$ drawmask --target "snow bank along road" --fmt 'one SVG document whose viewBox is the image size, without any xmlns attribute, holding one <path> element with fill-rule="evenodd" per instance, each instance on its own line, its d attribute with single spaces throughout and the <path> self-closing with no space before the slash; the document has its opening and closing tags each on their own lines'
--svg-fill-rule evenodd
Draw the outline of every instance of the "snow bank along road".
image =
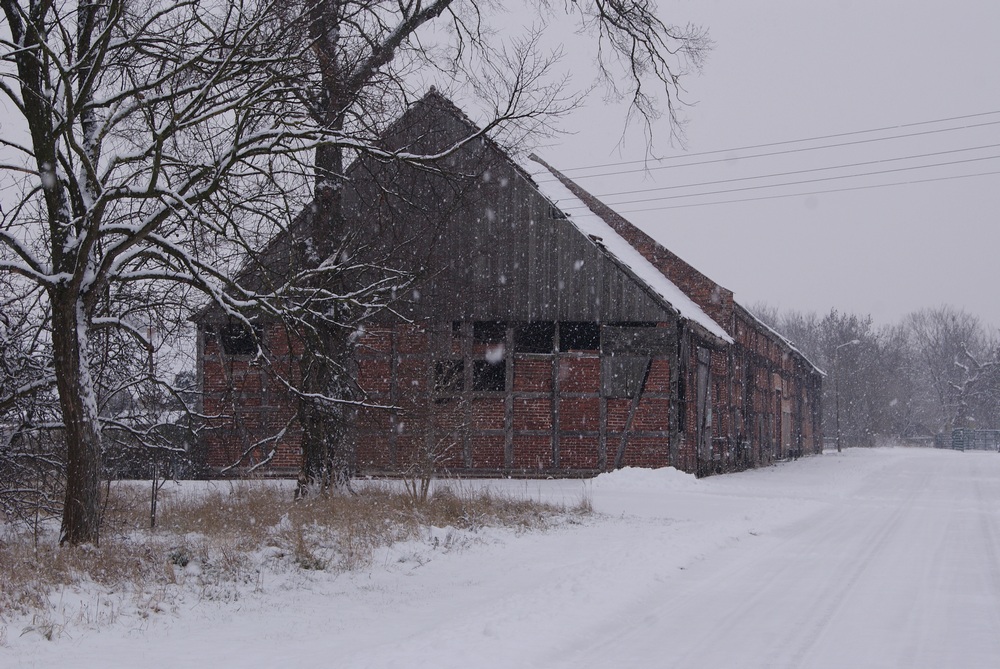
<svg viewBox="0 0 1000 669">
<path fill-rule="evenodd" d="M 899 448 L 831 453 L 760 470 L 698 480 L 671 470 L 624 470 L 592 481 L 495 482 L 490 485 L 571 504 L 588 494 L 599 516 L 519 537 L 509 530 L 462 534 L 442 528 L 423 541 L 394 546 L 370 570 L 340 577 L 324 574 L 275 579 L 229 603 L 189 602 L 150 621 L 123 619 L 100 630 L 77 629 L 69 636 L 48 643 L 35 635 L 9 635 L 7 648 L 0 648 L 1 666 L 144 667 L 354 667 L 517 668 L 658 667 L 727 668 L 1000 667 L 1000 455 Z"/>
</svg>

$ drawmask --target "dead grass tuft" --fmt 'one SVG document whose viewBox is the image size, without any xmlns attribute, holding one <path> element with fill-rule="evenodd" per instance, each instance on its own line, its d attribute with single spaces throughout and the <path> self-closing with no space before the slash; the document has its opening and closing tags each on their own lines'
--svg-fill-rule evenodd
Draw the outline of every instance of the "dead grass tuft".
<svg viewBox="0 0 1000 669">
<path fill-rule="evenodd" d="M 196 587 L 201 598 L 237 597 L 239 589 L 227 585 L 259 581 L 261 568 L 342 571 L 367 566 L 378 549 L 400 541 L 421 537 L 430 526 L 475 530 L 490 526 L 530 529 L 546 527 L 561 514 L 589 511 L 583 508 L 568 510 L 486 490 L 466 491 L 459 484 L 440 485 L 422 502 L 393 484 L 364 483 L 356 493 L 336 492 L 293 502 L 291 490 L 272 481 L 218 483 L 161 490 L 156 530 L 149 530 L 148 489 L 134 482 L 111 485 L 106 503 L 103 538 L 100 547 L 59 548 L 56 519 L 51 519 L 37 535 L 9 528 L 0 541 L 0 621 L 12 614 L 32 615 L 41 621 L 30 626 L 44 636 L 58 633 L 59 626 L 47 619 L 57 592 L 90 581 L 109 593 L 129 593 L 156 611 L 168 587 Z"/>
</svg>

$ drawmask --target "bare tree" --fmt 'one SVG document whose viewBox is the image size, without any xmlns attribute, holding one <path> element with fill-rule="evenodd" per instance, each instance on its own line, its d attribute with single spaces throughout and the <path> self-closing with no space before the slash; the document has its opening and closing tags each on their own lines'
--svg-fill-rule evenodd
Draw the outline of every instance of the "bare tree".
<svg viewBox="0 0 1000 669">
<path fill-rule="evenodd" d="M 905 325 L 915 361 L 914 373 L 921 390 L 922 407 L 928 419 L 929 427 L 936 432 L 951 430 L 960 414 L 965 414 L 963 391 L 972 375 L 976 375 L 974 361 L 985 353 L 986 345 L 983 329 L 978 318 L 964 311 L 946 306 L 914 312 L 905 318 Z"/>
<path fill-rule="evenodd" d="M 869 316 L 862 316 L 833 310 L 821 318 L 815 314 L 790 311 L 782 313 L 758 304 L 755 309 L 764 315 L 766 321 L 789 338 L 803 353 L 827 372 L 829 382 L 824 384 L 823 411 L 825 435 L 836 436 L 839 411 L 839 430 L 843 441 L 849 445 L 872 445 L 881 437 L 912 437 L 920 420 L 914 396 L 912 355 L 904 328 L 900 326 L 877 328 Z"/>
<path fill-rule="evenodd" d="M 65 463 L 57 442 L 58 406 L 52 383 L 51 348 L 45 327 L 46 315 L 41 291 L 15 276 L 0 276 L 0 403 L 0 513 L 13 520 L 30 522 L 58 510 Z"/>
<path fill-rule="evenodd" d="M 972 353 L 967 345 L 963 345 L 960 358 L 955 361 L 955 365 L 962 371 L 959 381 L 952 384 L 957 394 L 957 408 L 953 423 L 957 426 L 962 425 L 988 427 L 997 425 L 998 410 L 1000 403 L 1000 353 L 995 344 L 989 352 L 991 360 Z"/>
<path fill-rule="evenodd" d="M 977 317 L 948 305 L 910 313 L 900 324 L 875 328 L 870 317 L 833 311 L 821 318 L 792 311 L 783 314 L 762 304 L 755 307 L 775 328 L 789 336 L 804 353 L 831 374 L 838 383 L 824 384 L 824 415 L 826 434 L 836 433 L 836 390 L 839 386 L 842 437 L 851 445 L 869 444 L 879 437 L 908 439 L 915 437 L 925 438 L 957 428 L 1000 426 L 1000 347 L 987 333 Z"/>
<path fill-rule="evenodd" d="M 293 93 L 284 70 L 297 56 L 270 3 L 245 0 L 223 3 L 189 0 L 174 2 L 0 0 L 4 21 L 0 49 L 0 90 L 27 129 L 25 139 L 4 136 L 4 176 L 21 195 L 4 209 L 0 231 L 0 276 L 17 283 L 20 294 L 38 296 L 39 338 L 50 350 L 36 378 L 11 388 L 0 400 L 0 407 L 54 388 L 58 399 L 59 430 L 66 443 L 66 485 L 61 534 L 63 544 L 97 543 L 99 536 L 99 486 L 104 428 L 116 423 L 104 409 L 108 403 L 142 395 L 141 382 L 172 391 L 147 360 L 157 347 L 150 334 L 190 309 L 187 291 L 205 293 L 235 318 L 244 318 L 248 309 L 271 310 L 288 296 L 242 291 L 228 279 L 237 259 L 260 240 L 254 236 L 254 222 L 273 223 L 267 196 L 285 191 L 298 156 L 330 138 L 325 130 L 294 114 Z M 94 382 L 103 360 L 121 371 L 143 370 L 119 388 Z M 117 422 L 118 431 L 155 435 L 155 427 Z"/>
</svg>

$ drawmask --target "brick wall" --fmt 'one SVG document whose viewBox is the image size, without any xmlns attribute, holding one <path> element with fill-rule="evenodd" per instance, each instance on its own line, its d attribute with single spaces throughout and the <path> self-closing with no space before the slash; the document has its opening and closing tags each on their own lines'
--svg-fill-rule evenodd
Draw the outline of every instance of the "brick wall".
<svg viewBox="0 0 1000 669">
<path fill-rule="evenodd" d="M 294 380 L 298 374 L 291 364 L 290 351 L 295 348 L 279 326 L 269 326 L 262 330 L 264 356 L 250 355 L 227 355 L 223 350 L 218 336 L 214 328 L 203 326 L 199 330 L 203 387 L 202 410 L 208 417 L 203 442 L 207 465 L 216 470 L 232 468 L 236 472 L 246 471 L 266 461 L 270 470 L 294 471 L 299 466 L 300 438 L 294 405 L 280 376 Z"/>
<path fill-rule="evenodd" d="M 611 467 L 630 413 L 633 419 L 625 453 L 628 462 L 663 465 L 669 461 L 669 402 L 671 367 L 668 359 L 654 358 L 647 384 L 647 396 L 633 409 L 631 399 L 603 397 L 601 356 L 597 351 L 538 354 L 504 352 L 507 380 L 504 391 L 477 391 L 472 389 L 472 368 L 498 345 L 472 341 L 470 328 L 455 330 L 450 326 L 399 325 L 369 332 L 358 341 L 358 379 L 370 400 L 397 408 L 376 411 L 386 416 L 382 421 L 369 419 L 358 424 L 358 463 L 360 470 L 373 472 L 405 466 L 408 459 L 419 455 L 419 445 L 450 441 L 459 442 L 461 458 L 450 453 L 446 460 L 449 471 L 471 474 L 516 473 L 534 475 L 568 473 L 591 473 Z M 434 382 L 438 361 L 462 362 L 463 390 L 442 392 Z M 447 413 L 448 422 L 439 418 Z"/>
<path fill-rule="evenodd" d="M 439 468 L 468 475 L 509 474 L 541 475 L 591 473 L 612 468 L 628 424 L 623 463 L 638 466 L 674 465 L 689 472 L 701 470 L 697 448 L 697 339 L 693 339 L 682 369 L 687 401 L 679 405 L 684 421 L 671 426 L 672 362 L 668 357 L 653 357 L 642 398 L 604 396 L 601 356 L 597 351 L 543 354 L 503 353 L 507 380 L 503 391 L 473 391 L 473 364 L 495 346 L 471 341 L 471 328 L 454 332 L 450 323 L 441 326 L 401 323 L 367 331 L 356 341 L 356 379 L 369 406 L 358 410 L 353 435 L 357 471 L 376 473 L 397 471 L 433 454 Z M 782 405 L 792 407 L 794 448 L 811 453 L 820 448 L 816 418 L 817 382 L 803 365 L 750 320 L 737 320 L 737 346 L 711 351 L 712 472 L 754 466 L 785 455 L 780 448 Z M 264 328 L 266 358 L 224 355 L 215 334 L 203 332 L 204 411 L 215 416 L 204 438 L 209 466 L 220 469 L 238 464 L 242 471 L 270 457 L 269 472 L 295 472 L 299 463 L 300 436 L 293 402 L 279 376 L 295 380 L 294 345 L 277 326 Z M 436 364 L 443 359 L 461 363 L 461 386 L 458 392 L 443 393 L 436 386 Z M 669 462 L 673 437 L 676 462 Z"/>
</svg>

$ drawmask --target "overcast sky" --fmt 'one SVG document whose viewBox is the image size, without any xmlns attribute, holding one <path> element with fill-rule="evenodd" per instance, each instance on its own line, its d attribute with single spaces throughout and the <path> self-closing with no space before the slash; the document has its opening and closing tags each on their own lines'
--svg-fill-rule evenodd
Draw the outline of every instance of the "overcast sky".
<svg viewBox="0 0 1000 669">
<path fill-rule="evenodd" d="M 561 128 L 575 134 L 558 137 L 538 152 L 698 268 L 736 293 L 736 299 L 747 306 L 762 300 L 776 307 L 822 312 L 832 309 L 871 314 L 878 323 L 893 323 L 912 310 L 948 303 L 976 314 L 992 327 L 1000 327 L 1000 174 L 953 179 L 942 178 L 1000 171 L 1000 1 L 874 0 L 858 1 L 700 0 L 696 2 L 660 2 L 661 16 L 669 23 L 693 22 L 707 27 L 716 44 L 702 75 L 685 80 L 689 101 L 686 151 L 670 145 L 666 127 L 660 128 L 656 151 L 667 160 L 649 163 L 647 173 L 608 174 L 642 167 L 605 164 L 642 159 L 647 149 L 640 133 L 629 133 L 619 146 L 624 111 L 592 95 L 586 107 L 559 122 Z M 868 187 L 903 182 L 909 185 Z"/>
<path fill-rule="evenodd" d="M 622 135 L 625 107 L 605 103 L 597 91 L 583 107 L 557 122 L 563 133 L 537 149 L 542 156 L 712 278 L 735 292 L 737 300 L 749 307 L 762 301 L 778 308 L 825 312 L 832 308 L 873 316 L 878 323 L 892 323 L 915 309 L 950 304 L 976 314 L 994 329 L 1000 327 L 1000 136 L 1000 0 L 660 0 L 660 14 L 668 24 L 694 23 L 708 28 L 715 45 L 702 75 L 687 77 L 686 147 L 671 146 L 665 121 L 657 130 L 654 153 L 666 159 L 641 165 L 648 147 L 639 129 Z M 550 26 L 545 34 L 567 44 L 565 70 L 574 73 L 573 87 L 586 88 L 594 41 L 559 37 L 559 26 Z M 531 11 L 511 11 L 507 21 L 534 23 Z M 14 132 L 11 118 L 2 118 L 0 131 Z"/>
</svg>

